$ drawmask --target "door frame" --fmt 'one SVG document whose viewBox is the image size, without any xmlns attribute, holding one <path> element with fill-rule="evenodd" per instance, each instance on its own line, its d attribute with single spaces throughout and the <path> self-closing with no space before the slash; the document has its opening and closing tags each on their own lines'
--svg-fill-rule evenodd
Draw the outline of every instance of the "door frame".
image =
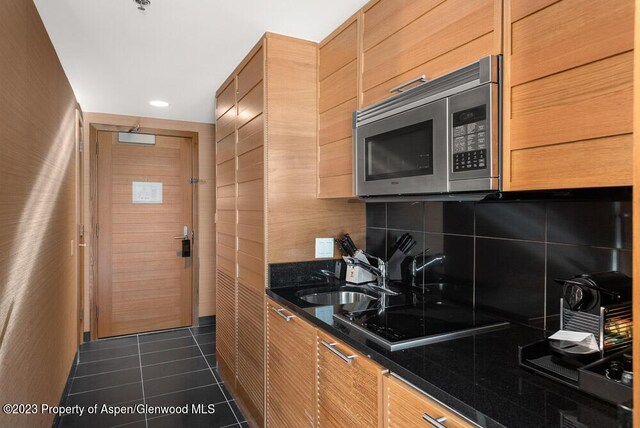
<svg viewBox="0 0 640 428">
<path fill-rule="evenodd" d="M 90 178 L 89 205 L 91 238 L 89 247 L 89 267 L 90 335 L 91 340 L 98 340 L 97 318 L 98 274 L 98 260 L 97 256 L 98 242 L 95 225 L 97 224 L 98 212 L 98 169 L 97 148 L 99 131 L 120 132 L 129 132 L 132 127 L 105 124 L 91 123 L 89 139 L 89 166 Z M 199 204 L 198 189 L 197 183 L 191 186 L 193 192 L 192 205 L 192 220 L 194 236 L 192 247 L 193 272 L 192 277 L 192 306 L 191 325 L 195 325 L 199 315 L 199 227 L 198 208 Z M 190 138 L 192 146 L 192 174 L 194 178 L 199 177 L 199 169 L 198 132 L 141 127 L 138 133 L 147 134 L 153 134 L 157 136 L 168 136 Z"/>
<path fill-rule="evenodd" d="M 78 313 L 77 340 L 78 347 L 82 344 L 84 331 L 84 274 L 85 264 L 84 264 L 86 245 L 84 235 L 84 199 L 83 195 L 84 189 L 84 120 L 81 108 L 78 106 L 75 112 L 75 140 L 76 156 L 75 160 L 76 172 L 76 244 L 74 249 L 76 258 L 77 292 L 77 308 Z"/>
</svg>

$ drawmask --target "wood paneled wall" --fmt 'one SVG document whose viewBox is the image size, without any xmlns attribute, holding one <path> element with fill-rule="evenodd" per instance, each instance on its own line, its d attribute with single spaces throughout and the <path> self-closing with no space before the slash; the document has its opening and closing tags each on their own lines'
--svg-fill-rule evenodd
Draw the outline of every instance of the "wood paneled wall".
<svg viewBox="0 0 640 428">
<path fill-rule="evenodd" d="M 0 156 L 0 403 L 59 403 L 77 346 L 77 283 L 76 258 L 72 251 L 76 237 L 76 168 L 75 127 L 77 102 L 34 4 L 29 0 L 2 0 L 0 6 Z M 47 414 L 2 416 L 0 426 L 51 426 L 54 416 Z"/>
<path fill-rule="evenodd" d="M 215 250 L 215 137 L 213 124 L 179 121 L 98 113 L 85 113 L 84 118 L 85 134 L 85 147 L 89 148 L 90 128 L 91 124 L 101 124 L 132 127 L 137 124 L 144 128 L 149 128 L 198 132 L 199 168 L 198 177 L 204 181 L 199 184 L 198 203 L 198 215 L 199 229 L 198 233 L 200 254 L 199 267 L 199 316 L 215 315 L 215 265 L 216 261 Z M 85 254 L 85 266 L 90 266 L 89 258 L 92 232 L 89 210 L 90 208 L 89 149 L 84 152 L 84 198 L 85 240 L 87 247 Z M 90 290 L 92 283 L 90 276 L 90 269 L 85 269 L 85 294 L 84 315 L 85 331 L 89 331 Z"/>
</svg>

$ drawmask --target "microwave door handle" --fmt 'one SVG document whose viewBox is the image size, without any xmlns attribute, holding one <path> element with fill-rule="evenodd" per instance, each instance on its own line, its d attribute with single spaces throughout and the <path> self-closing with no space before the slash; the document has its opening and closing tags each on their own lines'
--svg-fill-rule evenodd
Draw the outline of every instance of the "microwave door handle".
<svg viewBox="0 0 640 428">
<path fill-rule="evenodd" d="M 397 93 L 403 92 L 404 88 L 405 88 L 415 83 L 419 82 L 423 83 L 427 82 L 426 76 L 425 75 L 421 75 L 403 84 L 397 86 L 389 90 L 390 94 L 391 93 L 399 92 Z"/>
</svg>

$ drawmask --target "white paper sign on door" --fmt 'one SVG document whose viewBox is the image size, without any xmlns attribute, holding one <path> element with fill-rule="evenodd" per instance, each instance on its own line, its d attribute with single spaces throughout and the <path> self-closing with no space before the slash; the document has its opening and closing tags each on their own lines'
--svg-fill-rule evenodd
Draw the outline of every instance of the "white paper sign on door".
<svg viewBox="0 0 640 428">
<path fill-rule="evenodd" d="M 160 182 L 132 182 L 132 203 L 137 204 L 163 204 L 163 184 Z"/>
</svg>

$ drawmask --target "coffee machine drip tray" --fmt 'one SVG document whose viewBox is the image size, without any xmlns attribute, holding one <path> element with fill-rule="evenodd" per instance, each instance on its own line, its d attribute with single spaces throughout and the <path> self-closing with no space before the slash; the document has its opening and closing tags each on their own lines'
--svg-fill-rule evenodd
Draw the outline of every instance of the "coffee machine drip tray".
<svg viewBox="0 0 640 428">
<path fill-rule="evenodd" d="M 552 356 L 548 355 L 547 355 L 529 360 L 526 360 L 526 363 L 539 369 L 552 373 L 565 379 L 573 384 L 577 385 L 578 381 L 578 370 L 557 363 Z"/>
</svg>

